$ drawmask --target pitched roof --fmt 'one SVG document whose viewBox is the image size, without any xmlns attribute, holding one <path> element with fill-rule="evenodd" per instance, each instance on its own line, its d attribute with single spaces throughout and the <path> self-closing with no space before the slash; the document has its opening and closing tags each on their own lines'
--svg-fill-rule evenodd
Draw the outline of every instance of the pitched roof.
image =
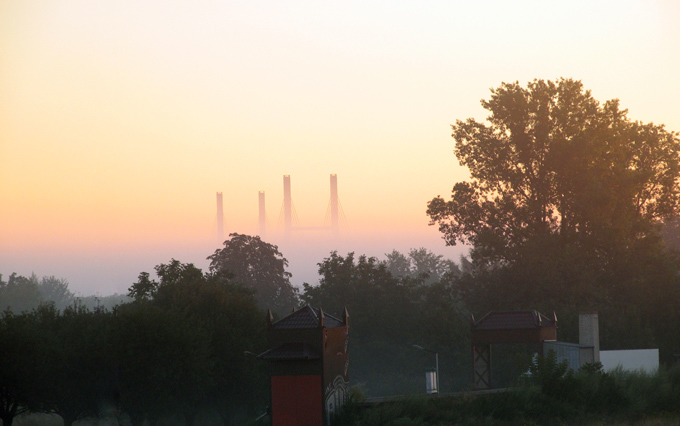
<svg viewBox="0 0 680 426">
<path fill-rule="evenodd" d="M 291 343 L 286 343 L 282 345 L 258 355 L 257 359 L 268 360 L 304 360 L 319 359 L 320 355 L 313 350 L 308 343 L 302 342 L 295 342 Z"/>
<path fill-rule="evenodd" d="M 319 318 L 321 314 L 321 310 L 307 305 L 295 311 L 287 316 L 272 324 L 272 329 L 302 329 L 315 328 L 319 326 Z M 340 327 L 344 326 L 343 322 L 337 318 L 324 312 L 323 314 L 324 320 L 323 326 L 328 328 L 335 327 Z"/>
<path fill-rule="evenodd" d="M 542 327 L 557 327 L 556 320 L 548 317 L 534 310 L 535 311 L 491 311 L 478 321 L 474 323 L 473 328 L 480 330 L 522 329 Z"/>
</svg>

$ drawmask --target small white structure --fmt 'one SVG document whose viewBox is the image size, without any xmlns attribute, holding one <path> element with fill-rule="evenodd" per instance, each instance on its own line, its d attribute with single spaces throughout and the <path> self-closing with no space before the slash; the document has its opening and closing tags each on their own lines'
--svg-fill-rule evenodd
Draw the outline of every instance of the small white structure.
<svg viewBox="0 0 680 426">
<path fill-rule="evenodd" d="M 603 365 L 604 371 L 609 371 L 621 366 L 622 370 L 632 371 L 637 370 L 650 374 L 656 372 L 659 367 L 659 349 L 640 349 L 638 350 L 620 350 L 600 351 L 600 361 Z"/>
<path fill-rule="evenodd" d="M 435 368 L 431 368 L 426 370 L 425 374 L 426 378 L 426 394 L 438 394 L 438 387 L 437 372 Z"/>
<path fill-rule="evenodd" d="M 656 372 L 659 367 L 659 349 L 617 350 L 601 351 L 599 339 L 599 320 L 597 312 L 580 312 L 579 317 L 579 344 L 568 343 L 556 341 L 544 342 L 544 352 L 554 351 L 559 362 L 567 361 L 570 368 L 576 370 L 587 363 L 601 362 L 605 371 L 610 371 L 618 367 L 628 371 L 642 371 L 649 374 Z"/>
</svg>

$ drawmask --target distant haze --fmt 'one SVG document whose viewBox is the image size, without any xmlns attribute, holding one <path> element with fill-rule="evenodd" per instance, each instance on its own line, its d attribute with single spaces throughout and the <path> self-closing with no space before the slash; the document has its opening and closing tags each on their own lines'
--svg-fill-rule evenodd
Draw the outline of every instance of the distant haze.
<svg viewBox="0 0 680 426">
<path fill-rule="evenodd" d="M 124 292 L 140 273 L 172 258 L 207 268 L 206 257 L 217 248 L 215 192 L 224 194 L 225 232 L 257 233 L 257 193 L 266 191 L 269 222 L 275 230 L 282 201 L 282 175 L 291 175 L 293 199 L 301 226 L 321 226 L 329 200 L 329 174 L 336 174 L 347 227 L 339 242 L 317 234 L 286 243 L 274 233 L 270 239 L 290 261 L 295 285 L 316 280 L 316 265 L 333 249 L 373 255 L 423 246 L 455 261 L 466 249 L 445 247 L 436 230 L 427 226 L 426 202 L 437 195 L 448 196 L 454 182 L 468 178 L 452 153 L 451 122 L 486 115 L 478 102 L 503 81 L 567 78 L 580 79 L 600 102 L 617 97 L 632 119 L 665 123 L 670 130 L 680 130 L 680 25 L 680 3 L 670 0 L 545 2 L 540 0 L 459 2 L 344 2 L 276 1 L 247 2 L 203 0 L 196 2 L 85 0 L 0 1 L 0 273 L 55 275 L 69 280 L 73 290 L 84 294 Z"/>
<path fill-rule="evenodd" d="M 7 253 L 2 256 L 2 266 L 13 265 L 12 269 L 2 272 L 5 277 L 13 271 L 26 276 L 34 272 L 39 276 L 50 275 L 67 278 L 70 284 L 70 289 L 80 295 L 124 293 L 142 271 L 153 272 L 153 267 L 160 263 L 167 263 L 171 258 L 193 263 L 204 270 L 208 269 L 209 261 L 205 259 L 220 246 L 215 242 L 206 240 L 201 244 L 162 245 L 142 244 L 131 247 L 94 248 L 90 251 L 70 250 L 62 251 L 46 247 L 32 252 L 30 256 L 25 252 Z M 318 264 L 334 250 L 343 255 L 349 252 L 355 252 L 357 256 L 363 254 L 384 259 L 386 254 L 394 249 L 407 253 L 410 248 L 429 247 L 433 251 L 457 262 L 460 255 L 468 250 L 464 247 L 446 247 L 434 228 L 428 232 L 402 232 L 391 235 L 375 233 L 362 235 L 341 234 L 337 240 L 325 234 L 294 236 L 287 243 L 281 235 L 264 240 L 277 245 L 282 253 L 290 262 L 288 270 L 293 274 L 291 281 L 294 286 L 301 287 L 303 281 L 315 285 L 318 281 Z"/>
</svg>

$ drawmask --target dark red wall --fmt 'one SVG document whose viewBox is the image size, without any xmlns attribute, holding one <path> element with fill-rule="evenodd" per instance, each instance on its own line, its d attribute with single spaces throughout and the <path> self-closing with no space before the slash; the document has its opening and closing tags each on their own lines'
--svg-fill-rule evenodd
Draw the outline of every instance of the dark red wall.
<svg viewBox="0 0 680 426">
<path fill-rule="evenodd" d="M 300 376 L 271 376 L 272 416 L 272 426 L 323 426 L 322 382 L 321 375 L 302 375 Z"/>
</svg>

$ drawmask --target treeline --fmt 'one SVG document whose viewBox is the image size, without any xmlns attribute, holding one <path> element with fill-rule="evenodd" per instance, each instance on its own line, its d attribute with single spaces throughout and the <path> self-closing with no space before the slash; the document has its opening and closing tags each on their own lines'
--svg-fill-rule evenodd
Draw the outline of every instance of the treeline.
<svg viewBox="0 0 680 426">
<path fill-rule="evenodd" d="M 67 279 L 51 276 L 44 276 L 40 279 L 35 273 L 28 277 L 12 273 L 5 282 L 1 273 L 0 276 L 0 310 L 7 310 L 17 313 L 28 311 L 38 307 L 42 303 L 53 303 L 57 309 L 63 309 L 76 303 L 91 309 L 105 308 L 110 309 L 117 305 L 132 300 L 126 295 L 116 294 L 103 296 L 93 295 L 76 295 L 69 288 Z"/>
<path fill-rule="evenodd" d="M 352 381 L 366 394 L 375 395 L 422 391 L 422 371 L 431 364 L 430 356 L 409 346 L 416 343 L 452 354 L 450 342 L 461 345 L 456 362 L 465 363 L 460 335 L 466 331 L 465 317 L 458 314 L 461 305 L 443 281 L 462 274 L 458 265 L 422 248 L 404 254 L 394 251 L 381 261 L 363 256 L 331 254 L 319 264 L 320 285 L 304 285 L 302 292 L 291 286 L 286 260 L 276 247 L 250 235 L 232 234 L 221 249 L 211 255 L 209 272 L 176 260 L 155 266 L 155 275 L 143 271 L 131 286 L 125 300 L 111 308 L 100 305 L 89 307 L 73 296 L 65 307 L 46 298 L 36 307 L 19 312 L 6 294 L 28 294 L 41 280 L 12 275 L 9 282 L 0 282 L 0 300 L 7 307 L 0 320 L 0 418 L 6 426 L 23 413 L 54 413 L 62 417 L 67 425 L 84 418 L 116 417 L 133 425 L 162 423 L 170 420 L 190 424 L 232 424 L 235 420 L 263 413 L 268 402 L 267 366 L 252 355 L 266 350 L 265 309 L 272 308 L 278 318 L 307 303 L 337 314 L 346 306 L 351 310 Z M 60 283 L 61 294 L 71 295 L 66 281 L 50 277 L 47 281 Z M 461 374 L 449 361 L 441 368 L 450 376 Z M 464 386 L 464 381 L 458 380 L 454 386 Z"/>
<path fill-rule="evenodd" d="M 414 348 L 414 344 L 439 353 L 442 392 L 464 389 L 471 383 L 470 320 L 493 310 L 538 310 L 546 314 L 558 313 L 559 340 L 576 343 L 578 311 L 599 311 L 601 349 L 659 348 L 662 364 L 671 365 L 680 349 L 680 258 L 673 248 L 679 242 L 677 219 L 680 209 L 680 137 L 662 126 L 630 120 L 616 99 L 600 104 L 578 81 L 562 79 L 555 81 L 534 80 L 523 87 L 516 83 L 502 83 L 482 105 L 490 114 L 485 124 L 469 119 L 452 125 L 457 159 L 470 170 L 470 180 L 454 184 L 450 200 L 437 197 L 428 202 L 427 213 L 433 225 L 438 225 L 447 244 L 465 243 L 471 247 L 470 256 L 457 264 L 422 249 L 387 254 L 385 259 L 333 252 L 319 263 L 319 285 L 304 284 L 301 290 L 291 285 L 286 261 L 277 247 L 250 236 L 234 234 L 212 255 L 208 272 L 174 260 L 156 267 L 157 281 L 144 272 L 128 292 L 133 301 L 112 309 L 81 310 L 77 305 L 60 311 L 45 305 L 23 315 L 4 313 L 2 333 L 20 333 L 2 338 L 2 387 L 5 400 L 15 399 L 21 409 L 59 413 L 70 421 L 95 409 L 66 411 L 53 395 L 68 395 L 78 389 L 79 366 L 107 366 L 93 376 L 111 394 L 100 393 L 97 400 L 108 400 L 124 411 L 134 425 L 145 419 L 152 425 L 163 415 L 182 417 L 191 425 L 197 407 L 215 411 L 227 408 L 226 422 L 234 415 L 230 407 L 255 407 L 266 398 L 266 382 L 259 363 L 243 354 L 265 349 L 264 309 L 270 308 L 280 317 L 301 304 L 312 304 L 338 316 L 346 306 L 350 315 L 350 375 L 352 384 L 368 396 L 423 392 L 423 369 L 434 366 L 433 354 Z M 512 350 L 495 358 L 505 371 L 504 384 L 512 384 L 530 365 L 531 356 L 520 356 Z M 92 315 L 86 324 L 97 324 L 84 344 L 70 334 L 71 318 Z M 56 385 L 38 386 L 53 367 L 67 372 L 60 380 L 76 380 L 58 392 Z M 41 366 L 43 375 L 11 374 L 24 356 Z M 92 342 L 105 349 L 100 360 L 79 349 Z M 23 329 L 48 335 L 26 333 L 26 341 L 19 340 Z M 0 295 L 12 287 L 9 282 L 0 286 Z M 44 339 L 45 345 L 6 342 L 29 342 Z M 85 324 L 76 336 L 88 336 Z M 35 394 L 23 397 L 26 388 Z"/>
<path fill-rule="evenodd" d="M 152 425 L 169 418 L 189 424 L 231 424 L 235 419 L 263 413 L 268 401 L 267 366 L 252 355 L 266 350 L 265 308 L 272 307 L 278 319 L 303 304 L 323 307 L 326 312 L 339 315 L 346 306 L 350 314 L 350 374 L 352 386 L 365 396 L 423 394 L 425 369 L 434 366 L 433 354 L 414 348 L 414 344 L 439 353 L 442 393 L 466 389 L 471 385 L 470 334 L 471 313 L 479 316 L 492 309 L 535 309 L 559 312 L 559 340 L 576 342 L 577 310 L 592 308 L 592 301 L 577 299 L 571 303 L 530 292 L 531 280 L 513 282 L 513 286 L 501 285 L 513 269 L 508 266 L 483 269 L 463 257 L 458 264 L 424 249 L 387 253 L 384 259 L 333 252 L 319 263 L 319 281 L 317 285 L 304 284 L 301 291 L 291 285 L 286 261 L 277 247 L 250 236 L 232 233 L 224 248 L 214 252 L 208 272 L 175 260 L 155 267 L 155 277 L 144 271 L 129 289 L 128 301 L 113 308 L 88 308 L 76 302 L 61 310 L 49 303 L 22 314 L 5 311 L 2 317 L 0 371 L 3 425 L 11 424 L 11 417 L 26 411 L 60 414 L 68 425 L 79 418 L 116 414 L 136 425 L 145 421 Z M 680 336 L 672 333 L 679 321 L 670 315 L 678 302 L 677 298 L 646 305 L 639 302 L 627 310 L 615 311 L 619 304 L 599 306 L 603 349 L 662 347 L 662 360 L 669 365 Z M 516 347 L 496 353 L 496 385 L 512 385 L 530 366 L 531 354 Z M 676 281 L 672 252 L 666 249 L 669 287 Z M 619 331 L 620 324 L 638 324 Z M 237 264 L 241 272 L 233 272 L 231 264 Z M 644 320 L 631 311 L 649 315 Z"/>
<path fill-rule="evenodd" d="M 580 81 L 562 78 L 555 81 L 533 80 L 522 86 L 519 82 L 505 83 L 491 90 L 490 99 L 480 101 L 489 114 L 484 122 L 471 118 L 453 123 L 454 152 L 460 164 L 469 169 L 469 180 L 454 183 L 449 200 L 437 196 L 428 203 L 427 213 L 448 244 L 469 243 L 474 272 L 454 284 L 470 310 L 481 315 L 491 309 L 533 309 L 558 314 L 560 340 L 577 341 L 577 312 L 599 311 L 602 349 L 613 349 L 658 347 L 663 361 L 669 364 L 680 347 L 680 261 L 671 247 L 677 244 L 677 218 L 680 213 L 680 137 L 662 125 L 631 120 L 617 98 L 599 103 Z"/>
<path fill-rule="evenodd" d="M 208 416 L 224 424 L 230 424 L 240 416 L 254 415 L 266 406 L 266 371 L 253 357 L 244 356 L 244 351 L 260 351 L 264 347 L 265 329 L 263 314 L 257 307 L 252 291 L 231 283 L 219 273 L 205 273 L 191 265 L 173 260 L 156 268 L 160 280 L 155 287 L 132 302 L 122 304 L 111 310 L 100 308 L 92 310 L 76 303 L 60 311 L 50 302 L 21 315 L 5 311 L 0 322 L 0 416 L 4 426 L 11 426 L 14 417 L 25 412 L 55 413 L 63 418 L 65 426 L 83 418 L 116 417 L 133 425 L 154 425 L 164 419 L 189 425 L 194 424 L 198 416 Z"/>
</svg>

